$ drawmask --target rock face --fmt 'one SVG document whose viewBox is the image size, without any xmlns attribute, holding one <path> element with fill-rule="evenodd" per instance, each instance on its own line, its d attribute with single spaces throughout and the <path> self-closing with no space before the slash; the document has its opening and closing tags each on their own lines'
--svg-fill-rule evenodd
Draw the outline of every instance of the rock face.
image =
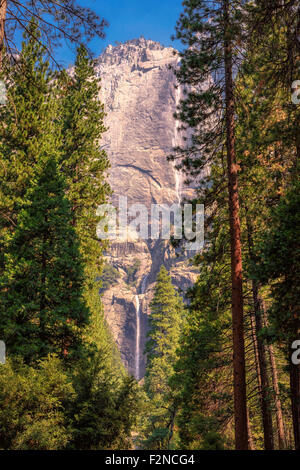
<svg viewBox="0 0 300 470">
<path fill-rule="evenodd" d="M 176 136 L 176 123 L 173 117 L 180 95 L 180 91 L 175 89 L 175 77 L 169 66 L 176 66 L 178 59 L 175 51 L 171 48 L 164 48 L 160 44 L 142 39 L 137 39 L 115 47 L 109 46 L 98 60 L 96 68 L 97 73 L 101 79 L 101 97 L 105 105 L 108 131 L 104 137 L 104 145 L 108 151 L 112 166 L 110 174 L 112 186 L 117 197 L 121 194 L 125 194 L 130 202 L 140 202 L 144 204 L 167 202 L 172 203 L 178 201 L 180 187 L 179 174 L 173 170 L 172 164 L 166 162 L 166 157 L 170 152 Z"/>
<path fill-rule="evenodd" d="M 151 204 L 166 204 L 170 206 L 181 201 L 184 192 L 180 174 L 167 159 L 173 147 L 179 144 L 181 139 L 173 115 L 180 100 L 181 90 L 175 88 L 175 77 L 169 66 L 175 67 L 179 59 L 173 48 L 166 48 L 157 43 L 140 38 L 114 47 L 109 46 L 96 61 L 96 72 L 101 80 L 101 100 L 105 104 L 107 131 L 102 142 L 111 160 L 110 181 L 114 194 L 111 202 L 118 207 L 120 196 L 128 196 L 128 207 L 134 203 L 144 204 L 150 213 Z M 130 373 L 141 379 L 145 370 L 145 357 L 143 353 L 145 345 L 150 302 L 155 279 L 162 263 L 171 271 L 174 284 L 180 289 L 184 290 L 191 285 L 194 276 L 186 259 L 178 258 L 165 240 L 149 240 L 115 240 L 111 242 L 107 261 L 114 269 L 117 279 L 104 291 L 103 296 L 106 317 L 118 345 L 124 363 Z"/>
</svg>

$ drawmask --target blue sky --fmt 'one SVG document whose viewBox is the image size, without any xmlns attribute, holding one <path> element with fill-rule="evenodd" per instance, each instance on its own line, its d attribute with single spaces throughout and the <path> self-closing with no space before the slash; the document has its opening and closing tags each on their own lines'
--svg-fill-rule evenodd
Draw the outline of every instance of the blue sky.
<svg viewBox="0 0 300 470">
<path fill-rule="evenodd" d="M 130 39 L 136 38 L 142 35 L 147 39 L 152 39 L 158 41 L 167 46 L 179 47 L 179 44 L 171 41 L 171 37 L 175 29 L 175 25 L 180 13 L 183 9 L 182 4 L 182 0 L 150 0 L 146 1 L 142 0 L 79 0 L 79 4 L 92 8 L 109 22 L 109 26 L 106 30 L 106 38 L 102 40 L 98 38 L 93 40 L 89 46 L 97 57 L 108 44 L 114 44 L 115 41 L 124 42 Z M 67 66 L 74 61 L 74 55 L 68 47 L 64 47 L 63 49 L 57 52 L 56 56 L 58 60 L 62 65 Z"/>
</svg>

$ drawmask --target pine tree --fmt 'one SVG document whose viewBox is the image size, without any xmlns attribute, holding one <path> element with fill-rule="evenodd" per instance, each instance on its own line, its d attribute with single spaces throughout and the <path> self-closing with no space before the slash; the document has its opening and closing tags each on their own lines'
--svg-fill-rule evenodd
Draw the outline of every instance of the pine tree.
<svg viewBox="0 0 300 470">
<path fill-rule="evenodd" d="M 10 74 L 6 78 L 8 90 L 8 106 L 2 109 L 1 173 L 2 179 L 0 198 L 2 257 L 0 276 L 1 304 L 1 338 L 6 342 L 8 354 L 22 356 L 29 365 L 30 374 L 39 368 L 39 359 L 53 352 L 60 356 L 64 367 L 68 366 L 68 376 L 75 390 L 63 403 L 59 403 L 60 411 L 57 421 L 37 421 L 36 426 L 18 427 L 14 441 L 7 444 L 9 448 L 62 448 L 67 445 L 71 448 L 131 448 L 131 430 L 135 424 L 139 408 L 139 394 L 135 381 L 128 379 L 105 321 L 97 281 L 102 262 L 102 245 L 96 238 L 96 207 L 105 201 L 110 190 L 105 178 L 108 160 L 99 143 L 103 129 L 103 107 L 98 101 L 98 87 L 91 64 L 84 48 L 79 51 L 74 80 L 54 80 L 44 59 L 44 50 L 39 44 L 39 32 L 36 25 L 31 24 L 31 34 L 25 37 L 19 67 L 10 69 Z M 20 422 L 27 417 L 27 404 L 17 417 Z M 14 380 L 23 382 L 22 373 L 17 372 Z M 59 438 L 66 428 L 67 436 Z M 14 405 L 9 403 L 10 408 L 14 414 Z M 48 396 L 55 401 L 54 393 Z"/>
<path fill-rule="evenodd" d="M 74 434 L 72 446 L 82 449 L 111 448 L 127 448 L 131 446 L 130 434 L 132 426 L 136 419 L 139 407 L 139 395 L 135 384 L 128 381 L 111 333 L 106 323 L 99 291 L 101 284 L 100 278 L 103 262 L 102 250 L 108 246 L 96 238 L 96 228 L 98 221 L 96 214 L 97 207 L 106 202 L 111 192 L 107 179 L 107 172 L 109 168 L 109 160 L 101 145 L 102 134 L 106 131 L 104 124 L 104 107 L 99 98 L 99 78 L 95 76 L 93 64 L 84 46 L 79 46 L 73 74 L 61 74 L 59 81 L 61 101 L 61 126 L 60 167 L 66 181 L 67 196 L 71 203 L 72 223 L 80 242 L 80 250 L 84 263 L 85 280 L 84 289 L 84 297 L 91 314 L 90 323 L 85 330 L 85 339 L 92 351 L 90 358 L 84 358 L 78 365 L 82 372 L 77 371 L 74 383 L 77 397 L 70 410 L 71 415 L 77 418 L 73 420 Z M 130 411 L 123 409 L 130 400 Z M 124 394 L 124 403 L 119 403 L 120 395 Z"/>
<path fill-rule="evenodd" d="M 27 363 L 35 362 L 51 353 L 57 353 L 60 357 L 71 361 L 80 355 L 82 339 L 82 329 L 89 321 L 89 312 L 82 298 L 84 280 L 82 263 L 79 251 L 79 244 L 74 229 L 71 224 L 71 212 L 69 203 L 64 194 L 65 189 L 62 177 L 58 174 L 57 165 L 54 158 L 46 160 L 42 159 L 36 167 L 36 176 L 33 184 L 28 188 L 23 206 L 19 215 L 16 229 L 10 241 L 5 258 L 5 271 L 0 280 L 1 298 L 1 318 L 0 322 L 2 335 L 7 347 L 8 354 L 21 355 Z"/>
<path fill-rule="evenodd" d="M 175 116 L 186 126 L 194 130 L 185 149 L 176 148 L 173 157 L 179 159 L 178 167 L 184 169 L 191 179 L 197 176 L 213 162 L 222 148 L 226 148 L 228 197 L 228 213 L 230 224 L 232 295 L 233 359 L 233 369 L 236 445 L 236 449 L 248 449 L 247 425 L 246 380 L 243 310 L 242 265 L 242 251 L 237 159 L 236 154 L 236 108 L 233 75 L 238 66 L 239 49 L 243 43 L 243 11 L 240 7 L 240 2 L 218 1 L 213 3 L 203 0 L 187 0 L 183 2 L 185 9 L 177 24 L 176 39 L 180 39 L 186 48 L 180 55 L 180 68 L 175 72 L 179 83 L 185 87 L 185 95 Z"/>
<path fill-rule="evenodd" d="M 131 435 L 141 408 L 141 394 L 136 381 L 125 374 L 117 375 L 108 370 L 102 353 L 96 352 L 78 363 L 78 367 L 74 376 L 74 387 L 76 395 L 67 410 L 73 432 L 70 448 L 81 450 L 112 449 L 132 449 L 132 442 Z"/>
<path fill-rule="evenodd" d="M 95 262 L 101 253 L 99 240 L 96 239 L 96 227 L 98 220 L 96 214 L 98 205 L 105 203 L 111 193 L 110 188 L 105 178 L 109 165 L 107 154 L 101 147 L 101 137 L 106 130 L 103 122 L 105 114 L 103 105 L 99 100 L 99 80 L 95 75 L 93 65 L 84 46 L 79 46 L 74 70 L 74 74 L 71 78 L 63 74 L 62 81 L 63 86 L 62 113 L 62 137 L 61 146 L 62 150 L 61 167 L 67 181 L 68 197 L 71 202 L 73 217 L 73 224 L 79 236 L 84 257 L 90 263 Z M 66 84 L 64 89 L 64 80 Z"/>
<path fill-rule="evenodd" d="M 24 364 L 21 358 L 9 358 L 5 365 L 1 364 L 0 373 L 0 398 L 1 402 L 0 413 L 0 441 L 1 449 L 10 450 L 61 450 L 65 449 L 72 436 L 72 429 L 69 425 L 64 408 L 66 403 L 74 399 L 74 392 L 71 378 L 65 370 L 62 362 L 56 356 L 50 356 L 40 361 L 33 367 Z"/>
<path fill-rule="evenodd" d="M 238 82 L 239 110 L 238 139 L 242 170 L 240 180 L 242 206 L 245 212 L 247 241 L 248 249 L 246 255 L 251 265 L 257 261 L 257 240 L 273 223 L 273 219 L 270 215 L 297 178 L 297 160 L 299 156 L 299 107 L 291 102 L 292 81 L 297 79 L 297 70 L 299 62 L 299 51 L 294 40 L 297 28 L 299 11 L 294 1 L 287 4 L 281 2 L 277 6 L 272 2 L 259 2 L 248 7 L 251 13 L 248 20 L 254 33 L 249 38 L 241 75 Z M 261 387 L 262 405 L 266 440 L 267 435 L 271 435 L 272 426 L 268 380 L 264 357 L 269 352 L 274 392 L 279 448 L 285 448 L 286 440 L 273 346 L 266 345 L 262 333 L 263 327 L 268 325 L 267 314 L 260 281 L 252 278 L 252 285 L 259 357 L 261 378 L 263 383 Z"/>
<path fill-rule="evenodd" d="M 153 410 L 150 419 L 150 425 L 146 433 L 147 440 L 145 444 L 147 448 L 158 449 L 170 448 L 171 443 L 174 431 L 175 420 L 177 411 L 176 394 L 172 392 L 169 382 L 174 370 L 174 365 L 177 358 L 177 350 L 179 343 L 180 334 L 184 319 L 184 308 L 182 300 L 172 284 L 171 278 L 164 266 L 162 266 L 158 275 L 153 299 L 151 303 L 151 315 L 149 319 L 149 324 L 148 339 L 145 350 L 147 354 L 147 359 L 145 381 L 145 390 L 152 403 Z"/>
<path fill-rule="evenodd" d="M 49 69 L 49 64 L 44 59 L 44 49 L 39 43 L 40 35 L 37 24 L 31 23 L 28 27 L 28 33 L 24 33 L 24 39 L 17 67 L 7 64 L 5 79 L 7 91 L 7 105 L 0 107 L 0 227 L 0 274 L 3 270 L 3 254 L 5 250 L 6 242 L 15 229 L 20 208 L 24 200 L 26 191 L 35 173 L 35 166 L 41 155 L 52 157 L 57 153 L 59 138 L 59 132 L 55 131 L 55 118 L 57 114 L 57 107 L 50 84 L 53 77 Z"/>
<path fill-rule="evenodd" d="M 271 282 L 272 303 L 269 316 L 270 325 L 268 332 L 271 340 L 279 343 L 285 354 L 290 377 L 290 386 L 295 446 L 296 450 L 300 448 L 300 366 L 291 361 L 293 342 L 299 338 L 300 331 L 299 290 L 300 243 L 299 236 L 299 214 L 300 185 L 297 181 L 281 201 L 278 206 L 273 212 L 271 227 L 265 234 L 259 251 L 256 265 L 253 269 L 254 277 L 265 283 Z"/>
<path fill-rule="evenodd" d="M 171 381 L 172 389 L 177 390 L 179 404 L 178 423 L 180 443 L 178 448 L 191 449 L 216 450 L 233 446 L 233 432 L 231 424 L 233 420 L 232 379 L 231 308 L 230 283 L 231 285 L 229 225 L 227 214 L 226 173 L 226 168 L 216 164 L 211 167 L 209 178 L 210 182 L 199 194 L 197 200 L 200 204 L 205 203 L 206 216 L 205 221 L 205 245 L 202 251 L 194 257 L 193 262 L 199 273 L 197 280 L 187 294 L 188 301 L 186 325 L 181 336 L 174 376 Z"/>
<path fill-rule="evenodd" d="M 103 309 L 99 301 L 99 290 L 101 286 L 100 276 L 103 262 L 102 253 L 107 244 L 96 238 L 96 227 L 99 221 L 96 212 L 98 206 L 106 202 L 111 192 L 106 176 L 109 166 L 109 161 L 105 152 L 101 147 L 101 137 L 105 129 L 103 121 L 105 116 L 103 104 L 99 100 L 99 80 L 95 75 L 93 65 L 84 46 L 79 46 L 74 72 L 71 77 L 65 74 L 61 78 L 62 101 L 61 108 L 62 117 L 61 122 L 62 127 L 61 156 L 60 164 L 67 183 L 67 191 L 68 197 L 71 202 L 72 214 L 72 221 L 80 241 L 80 249 L 85 265 L 85 298 L 95 322 Z"/>
</svg>

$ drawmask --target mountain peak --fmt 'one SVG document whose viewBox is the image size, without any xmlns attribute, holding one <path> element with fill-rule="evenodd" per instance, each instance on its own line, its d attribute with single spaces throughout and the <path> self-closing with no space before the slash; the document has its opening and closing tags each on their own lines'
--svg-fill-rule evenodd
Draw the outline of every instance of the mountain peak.
<svg viewBox="0 0 300 470">
<path fill-rule="evenodd" d="M 138 38 L 129 40 L 123 43 L 116 42 L 115 46 L 109 44 L 104 51 L 99 57 L 96 62 L 97 65 L 106 64 L 115 65 L 126 64 L 135 64 L 141 62 L 154 61 L 163 57 L 172 56 L 174 49 L 171 47 L 166 47 L 158 42 L 148 39 L 147 39 L 142 36 Z"/>
</svg>

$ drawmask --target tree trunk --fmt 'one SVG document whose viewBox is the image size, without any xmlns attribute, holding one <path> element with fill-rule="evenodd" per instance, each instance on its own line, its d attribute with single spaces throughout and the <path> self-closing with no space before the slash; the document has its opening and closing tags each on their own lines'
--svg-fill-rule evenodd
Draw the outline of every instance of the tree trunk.
<svg viewBox="0 0 300 470">
<path fill-rule="evenodd" d="M 294 433 L 295 449 L 300 451 L 300 364 L 296 365 L 291 363 L 290 370 L 290 387 L 291 393 L 292 413 L 293 427 Z"/>
<path fill-rule="evenodd" d="M 259 332 L 263 329 L 262 313 L 263 311 L 262 302 L 259 296 L 259 291 L 257 282 L 253 280 L 252 283 L 252 290 L 254 309 L 254 314 L 255 326 L 253 335 L 254 335 L 257 348 L 257 353 L 259 365 L 257 368 L 258 372 L 258 381 L 260 396 L 260 403 L 262 416 L 264 436 L 264 445 L 266 450 L 274 450 L 273 424 L 272 423 L 272 412 L 270 406 L 269 392 L 270 386 L 267 367 L 266 350 L 264 343 L 259 336 Z M 248 209 L 245 205 L 249 256 L 250 260 L 254 260 L 253 243 L 253 228 L 248 213 Z"/>
<path fill-rule="evenodd" d="M 283 451 L 286 447 L 286 438 L 284 426 L 283 416 L 280 395 L 277 369 L 273 346 L 269 344 L 268 351 L 270 360 L 272 375 L 272 380 L 275 398 L 276 419 L 277 427 L 278 439 L 279 449 Z M 268 328 L 268 319 L 267 317 L 266 308 L 263 301 L 262 304 L 264 319 L 264 325 Z"/>
<path fill-rule="evenodd" d="M 268 376 L 266 354 L 266 350 L 264 345 L 257 334 L 262 328 L 259 305 L 260 305 L 260 301 L 257 288 L 254 282 L 252 284 L 252 290 L 254 299 L 255 311 L 254 315 L 251 313 L 251 326 L 254 346 L 256 370 L 262 417 L 264 434 L 264 444 L 266 450 L 274 450 L 273 424 L 272 423 L 272 412 L 270 408 L 270 404 L 269 393 L 270 385 Z"/>
<path fill-rule="evenodd" d="M 171 412 L 170 422 L 168 426 L 169 430 L 169 433 L 167 447 L 168 451 L 170 449 L 171 443 L 173 437 L 174 431 L 175 421 L 177 409 L 174 407 Z"/>
<path fill-rule="evenodd" d="M 250 419 L 249 415 L 249 411 L 247 408 L 247 419 L 248 437 L 248 449 L 251 450 L 256 450 L 255 446 L 251 429 Z"/>
<path fill-rule="evenodd" d="M 5 23 L 7 8 L 7 0 L 0 0 L 0 72 L 2 69 L 3 52 L 4 48 L 5 30 Z"/>
<path fill-rule="evenodd" d="M 235 148 L 235 109 L 233 91 L 233 81 L 232 46 L 229 19 L 229 0 L 224 0 L 223 4 L 224 20 L 224 50 L 225 72 L 225 91 L 226 113 L 226 135 L 228 174 L 229 200 L 230 233 L 231 245 L 231 264 L 232 286 L 232 310 L 233 332 L 233 362 L 234 384 L 234 404 L 235 426 L 235 445 L 237 450 L 248 450 L 248 444 L 247 415 L 246 390 L 245 354 L 244 341 L 243 300 L 242 273 L 242 259 L 239 206 L 236 155 Z"/>
<path fill-rule="evenodd" d="M 257 339 L 256 331 L 255 318 L 255 317 L 254 313 L 251 308 L 250 316 L 251 328 L 251 332 L 253 343 L 254 354 L 255 360 L 255 366 L 256 370 L 257 378 L 259 393 L 261 396 L 261 376 L 259 362 Z"/>
<path fill-rule="evenodd" d="M 273 426 L 272 421 L 272 412 L 270 406 L 270 401 L 269 397 L 270 385 L 268 376 L 266 354 L 265 345 L 258 335 L 257 337 L 258 353 L 260 369 L 261 393 L 261 406 L 264 435 L 264 444 L 266 450 L 274 450 Z M 261 302 L 259 298 L 257 282 L 253 281 L 252 286 L 254 305 L 256 329 L 257 335 L 263 326 L 261 315 L 262 310 L 261 307 Z"/>
</svg>

